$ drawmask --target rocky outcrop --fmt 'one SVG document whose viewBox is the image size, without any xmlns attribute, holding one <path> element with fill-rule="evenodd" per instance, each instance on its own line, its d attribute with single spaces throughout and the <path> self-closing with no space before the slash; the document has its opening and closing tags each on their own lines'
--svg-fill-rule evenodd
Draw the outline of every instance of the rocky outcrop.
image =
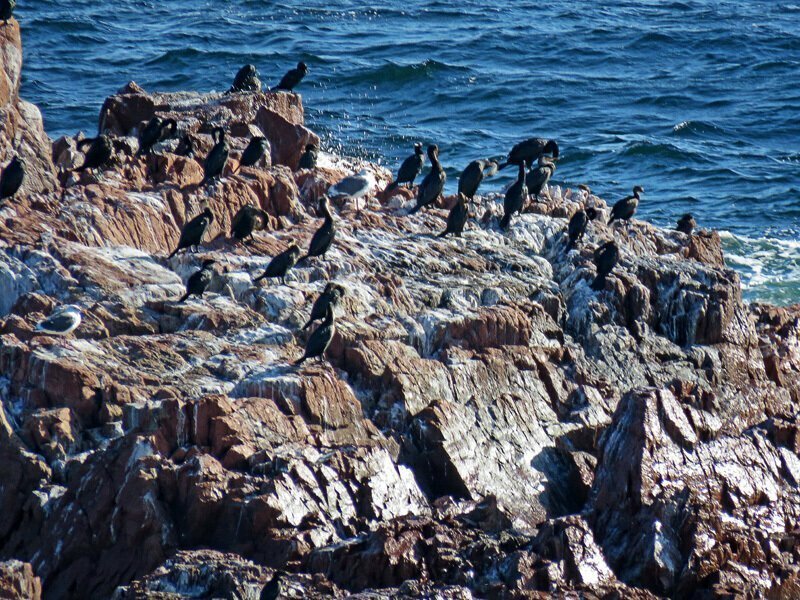
<svg viewBox="0 0 800 600">
<path fill-rule="evenodd" d="M 21 191 L 22 194 L 44 193 L 55 190 L 57 185 L 54 166 L 50 158 L 51 152 L 51 143 L 44 131 L 41 113 L 36 106 L 19 98 L 22 68 L 22 49 L 19 24 L 13 17 L 6 26 L 0 27 L 0 170 L 16 155 L 26 164 L 26 174 Z"/>
<path fill-rule="evenodd" d="M 498 196 L 483 197 L 462 238 L 439 240 L 447 212 L 438 207 L 410 216 L 411 192 L 375 194 L 362 206 L 336 199 L 337 241 L 324 259 L 312 259 L 288 273 L 287 284 L 251 282 L 290 242 L 305 247 L 320 222 L 315 200 L 342 176 L 368 168 L 382 187 L 391 176 L 378 166 L 323 153 L 317 170 L 292 171 L 304 143 L 318 138 L 305 127 L 300 96 L 285 93 L 149 94 L 131 83 L 105 102 L 100 125 L 116 139 L 114 160 L 102 173 L 64 174 L 49 187 L 27 190 L 0 209 L 0 536 L 0 588 L 16 594 L 57 598 L 257 597 L 279 571 L 285 596 L 314 598 L 783 597 L 796 596 L 800 469 L 798 309 L 745 304 L 737 274 L 724 266 L 719 237 L 711 231 L 689 236 L 638 222 L 612 228 L 597 219 L 576 251 L 565 250 L 566 220 L 583 205 L 607 212 L 605 201 L 552 185 L 548 202 L 537 203 L 501 232 Z M 201 162 L 174 154 L 177 139 L 162 141 L 149 156 L 137 156 L 136 130 L 154 115 L 176 118 L 204 156 L 216 124 L 228 130 L 233 157 L 220 182 L 202 186 Z M 329 280 L 345 288 L 327 361 L 292 366 L 303 350 L 310 306 Z M 59 340 L 33 332 L 36 322 L 64 302 L 80 305 L 84 321 L 71 337 Z M 216 217 L 199 251 L 168 258 L 184 223 L 208 205 Z M 591 291 L 593 247 L 612 237 L 621 246 L 621 260 L 602 291 Z M 251 244 L 228 239 L 232 218 L 247 203 L 269 215 Z M 253 134 L 267 135 L 273 150 L 269 162 L 233 173 L 238 155 Z M 206 257 L 217 261 L 206 295 L 177 304 L 187 278 Z M 81 163 L 75 137 L 55 141 L 51 153 L 65 170 Z M 15 22 L 2 40 L 4 56 L 20 48 Z M 41 163 L 31 181 L 47 181 L 53 170 Z M 17 106 L 10 91 L 3 106 Z"/>
</svg>

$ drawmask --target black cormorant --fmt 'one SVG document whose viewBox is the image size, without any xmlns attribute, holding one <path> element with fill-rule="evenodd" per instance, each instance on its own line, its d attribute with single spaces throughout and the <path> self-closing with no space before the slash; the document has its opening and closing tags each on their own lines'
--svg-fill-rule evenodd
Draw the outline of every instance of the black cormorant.
<svg viewBox="0 0 800 600">
<path fill-rule="evenodd" d="M 298 85 L 306 75 L 308 72 L 308 66 L 302 61 L 298 63 L 297 67 L 288 71 L 283 77 L 279 83 L 274 89 L 279 90 L 292 91 L 294 87 Z"/>
<path fill-rule="evenodd" d="M 256 165 L 270 147 L 269 141 L 264 136 L 254 136 L 249 143 L 243 152 L 240 159 L 239 165 L 236 170 L 237 171 L 242 167 L 251 167 Z"/>
<path fill-rule="evenodd" d="M 312 237 L 307 254 L 297 262 L 300 263 L 311 257 L 322 257 L 328 250 L 331 246 L 334 240 L 336 232 L 335 224 L 330 209 L 330 205 L 327 196 L 323 196 L 320 201 L 320 211 L 324 218 L 324 222 Z"/>
<path fill-rule="evenodd" d="M 155 144 L 174 135 L 177 130 L 177 121 L 171 118 L 167 119 L 162 119 L 155 115 L 139 133 L 139 148 L 136 155 L 149 154 Z M 168 128 L 170 133 L 165 133 Z"/>
<path fill-rule="evenodd" d="M 548 183 L 554 172 L 556 167 L 552 160 L 545 156 L 538 157 L 538 165 L 529 171 L 526 177 L 526 184 L 528 189 L 528 193 L 533 196 L 536 201 L 538 201 L 538 197 L 543 189 Z"/>
<path fill-rule="evenodd" d="M 311 143 L 306 145 L 305 150 L 298 163 L 298 169 L 312 169 L 316 168 L 317 164 L 319 149 L 318 145 Z"/>
<path fill-rule="evenodd" d="M 0 201 L 9 198 L 13 198 L 20 188 L 25 178 L 25 163 L 16 155 L 6 166 L 0 175 Z"/>
<path fill-rule="evenodd" d="M 194 158 L 195 154 L 195 150 L 194 143 L 190 135 L 187 133 L 182 136 L 175 151 L 175 155 L 184 156 L 188 158 Z"/>
<path fill-rule="evenodd" d="M 344 288 L 332 282 L 329 282 L 322 293 L 316 299 L 312 307 L 309 319 L 302 329 L 304 330 L 311 326 L 313 322 L 324 317 L 329 306 L 336 307 L 344 295 Z"/>
<path fill-rule="evenodd" d="M 526 168 L 530 167 L 542 154 L 551 154 L 554 159 L 559 158 L 559 148 L 556 140 L 548 140 L 541 138 L 532 138 L 523 141 L 515 145 L 509 153 L 507 161 L 499 166 L 499 169 L 503 169 L 510 164 L 525 164 Z"/>
<path fill-rule="evenodd" d="M 213 278 L 213 271 L 212 267 L 216 262 L 211 259 L 207 259 L 202 264 L 201 268 L 192 274 L 187 281 L 185 295 L 178 300 L 178 304 L 184 302 L 192 295 L 202 296 Z"/>
<path fill-rule="evenodd" d="M 629 221 L 634 215 L 637 209 L 640 199 L 640 195 L 644 193 L 644 189 L 638 185 L 633 188 L 633 195 L 616 202 L 612 209 L 611 216 L 608 222 L 609 225 L 616 220 L 625 221 Z"/>
<path fill-rule="evenodd" d="M 598 291 L 602 290 L 605 286 L 606 277 L 613 269 L 619 261 L 619 249 L 615 242 L 609 241 L 597 248 L 594 252 L 593 259 L 597 269 L 597 274 L 591 285 L 591 289 Z"/>
<path fill-rule="evenodd" d="M 237 73 L 232 86 L 229 91 L 229 93 L 238 92 L 256 92 L 261 91 L 261 84 L 256 66 L 249 64 L 242 67 Z"/>
<path fill-rule="evenodd" d="M 400 166 L 396 179 L 387 186 L 386 190 L 392 190 L 400 185 L 405 184 L 412 188 L 414 181 L 421 171 L 423 167 L 425 158 L 421 143 L 417 142 L 414 146 L 414 153 L 406 158 Z"/>
<path fill-rule="evenodd" d="M 261 209 L 248 204 L 240 208 L 233 218 L 231 226 L 231 237 L 238 241 L 242 241 L 246 238 L 254 239 L 253 234 L 254 230 L 262 230 L 268 222 L 268 214 Z"/>
<path fill-rule="evenodd" d="M 229 155 L 229 149 L 225 139 L 225 131 L 222 127 L 218 127 L 213 130 L 212 137 L 216 143 L 209 152 L 203 164 L 204 172 L 204 178 L 200 185 L 203 185 L 209 181 L 220 176 L 223 171 Z"/>
<path fill-rule="evenodd" d="M 201 243 L 203 235 L 210 224 L 215 219 L 209 207 L 206 207 L 201 213 L 186 223 L 182 230 L 177 248 L 168 256 L 169 260 L 181 250 L 194 247 L 196 248 Z"/>
<path fill-rule="evenodd" d="M 281 583 L 288 573 L 278 570 L 264 587 L 260 593 L 259 600 L 278 600 L 282 591 L 281 588 Z"/>
<path fill-rule="evenodd" d="M 16 6 L 16 0 L 0 0 L 0 20 L 3 20 L 3 26 L 7 25 L 8 21 L 13 15 L 14 10 Z"/>
<path fill-rule="evenodd" d="M 303 356 L 295 362 L 295 365 L 301 365 L 306 359 L 318 357 L 322 360 L 325 352 L 329 346 L 335 334 L 335 325 L 333 307 L 329 305 L 326 311 L 324 320 L 314 331 L 309 338 Z"/>
<path fill-rule="evenodd" d="M 504 200 L 504 214 L 500 222 L 500 228 L 505 229 L 509 226 L 512 215 L 515 213 L 521 212 L 528 195 L 528 191 L 525 182 L 525 167 L 523 161 L 518 164 L 518 178 L 507 191 Z"/>
<path fill-rule="evenodd" d="M 479 186 L 485 177 L 489 177 L 495 174 L 498 168 L 497 163 L 492 161 L 479 159 L 471 162 L 467 166 L 462 172 L 459 178 L 458 187 L 458 193 L 464 195 L 467 199 L 472 200 L 477 192 Z"/>
<path fill-rule="evenodd" d="M 441 194 L 444 188 L 446 181 L 446 174 L 439 161 L 438 155 L 439 150 L 437 145 L 430 145 L 427 149 L 427 153 L 431 163 L 431 169 L 418 187 L 416 203 L 415 207 L 409 213 L 414 214 L 422 208 L 433 204 Z"/>
<path fill-rule="evenodd" d="M 589 222 L 595 218 L 598 214 L 595 208 L 590 207 L 576 212 L 570 220 L 568 226 L 568 236 L 569 240 L 566 248 L 569 252 L 577 243 L 583 239 L 586 230 Z"/>
<path fill-rule="evenodd" d="M 460 238 L 468 218 L 467 198 L 464 194 L 459 193 L 456 203 L 451 209 L 448 216 L 446 228 L 444 232 L 440 233 L 438 237 L 445 237 L 449 234 L 454 234 Z"/>
<path fill-rule="evenodd" d="M 696 226 L 696 221 L 690 213 L 685 214 L 678 220 L 676 230 L 688 235 L 692 234 L 694 229 Z"/>
<path fill-rule="evenodd" d="M 301 251 L 297 245 L 292 243 L 288 248 L 274 257 L 270 262 L 264 272 L 253 280 L 256 283 L 266 278 L 280 277 L 283 284 L 286 284 L 285 277 L 289 270 L 297 264 Z"/>
<path fill-rule="evenodd" d="M 84 146 L 90 146 L 84 155 L 84 163 L 73 171 L 81 172 L 88 170 L 92 170 L 104 167 L 110 160 L 113 155 L 114 148 L 113 143 L 110 137 L 105 135 L 100 135 L 95 138 L 89 138 L 79 141 L 76 148 L 80 151 Z"/>
</svg>

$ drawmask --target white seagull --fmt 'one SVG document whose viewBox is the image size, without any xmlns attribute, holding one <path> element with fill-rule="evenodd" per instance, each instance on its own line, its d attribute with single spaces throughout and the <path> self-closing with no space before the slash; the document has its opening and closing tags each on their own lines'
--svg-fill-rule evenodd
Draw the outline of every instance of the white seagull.
<svg viewBox="0 0 800 600">
<path fill-rule="evenodd" d="M 328 189 L 328 195 L 331 197 L 348 197 L 353 199 L 357 211 L 358 209 L 358 200 L 366 196 L 372 191 L 376 184 L 374 177 L 367 169 L 364 169 L 356 175 L 351 175 L 344 178 Z"/>
<path fill-rule="evenodd" d="M 81 311 L 76 305 L 66 305 L 56 308 L 49 317 L 37 324 L 35 331 L 46 334 L 53 335 L 66 336 L 77 328 L 81 322 Z"/>
</svg>

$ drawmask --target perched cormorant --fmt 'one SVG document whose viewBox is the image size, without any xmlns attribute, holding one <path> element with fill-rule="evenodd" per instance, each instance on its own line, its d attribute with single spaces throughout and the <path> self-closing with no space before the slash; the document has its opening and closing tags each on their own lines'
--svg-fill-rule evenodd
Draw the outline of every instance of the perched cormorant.
<svg viewBox="0 0 800 600">
<path fill-rule="evenodd" d="M 503 169 L 511 164 L 525 164 L 526 168 L 530 167 L 542 154 L 551 154 L 554 159 L 559 158 L 559 149 L 556 140 L 547 140 L 540 138 L 532 138 L 523 141 L 515 145 L 509 153 L 507 161 L 499 166 L 499 169 Z"/>
<path fill-rule="evenodd" d="M 281 593 L 281 581 L 286 577 L 287 573 L 283 571 L 278 570 L 264 587 L 260 593 L 259 600 L 277 600 Z"/>
<path fill-rule="evenodd" d="M 606 277 L 613 269 L 619 261 L 619 249 L 615 242 L 609 241 L 597 248 L 594 253 L 593 259 L 597 269 L 597 274 L 591 285 L 591 289 L 598 291 L 602 290 L 605 286 Z"/>
<path fill-rule="evenodd" d="M 418 142 L 414 146 L 414 153 L 406 158 L 401 165 L 398 171 L 397 177 L 387 186 L 386 191 L 394 189 L 400 185 L 405 184 L 412 188 L 414 181 L 421 171 L 423 167 L 425 159 L 422 144 Z"/>
<path fill-rule="evenodd" d="M 306 145 L 305 150 L 298 163 L 298 169 L 312 169 L 316 168 L 318 159 L 319 147 L 315 144 L 311 143 Z"/>
<path fill-rule="evenodd" d="M 277 255 L 271 260 L 263 274 L 252 280 L 256 283 L 266 278 L 280 277 L 283 284 L 286 284 L 285 277 L 289 270 L 297 264 L 301 251 L 296 244 L 292 243 L 287 249 Z"/>
<path fill-rule="evenodd" d="M 678 220 L 676 230 L 688 235 L 691 235 L 693 231 L 696 226 L 696 221 L 690 213 L 685 214 Z"/>
<path fill-rule="evenodd" d="M 612 209 L 611 216 L 608 223 L 609 225 L 616 220 L 625 221 L 629 221 L 636 212 L 640 198 L 640 195 L 644 193 L 644 189 L 638 185 L 633 188 L 633 195 L 616 202 Z"/>
<path fill-rule="evenodd" d="M 16 155 L 5 167 L 0 175 L 0 201 L 9 198 L 13 198 L 20 188 L 25 178 L 25 163 Z"/>
<path fill-rule="evenodd" d="M 444 232 L 440 233 L 438 237 L 445 237 L 449 234 L 454 234 L 460 237 L 468 218 L 467 197 L 463 194 L 459 192 L 457 200 L 448 215 L 446 228 Z"/>
<path fill-rule="evenodd" d="M 187 281 L 185 295 L 178 300 L 178 304 L 184 302 L 192 295 L 202 296 L 212 280 L 214 275 L 212 267 L 216 262 L 211 259 L 207 259 L 202 264 L 201 268 L 192 274 Z"/>
<path fill-rule="evenodd" d="M 110 137 L 105 135 L 100 135 L 95 138 L 89 138 L 79 141 L 76 148 L 80 151 L 83 147 L 88 145 L 89 147 L 84 156 L 84 163 L 79 167 L 73 170 L 80 172 L 104 167 L 112 157 L 114 148 L 113 143 Z"/>
<path fill-rule="evenodd" d="M 237 72 L 231 88 L 228 93 L 239 92 L 256 92 L 261 91 L 261 83 L 258 72 L 255 66 L 250 64 L 244 66 Z"/>
<path fill-rule="evenodd" d="M 311 326 L 313 322 L 324 317 L 329 306 L 336 307 L 339 303 L 345 292 L 343 287 L 332 282 L 329 282 L 322 293 L 316 299 L 312 307 L 310 316 L 308 322 L 301 328 L 304 330 Z"/>
<path fill-rule="evenodd" d="M 242 241 L 249 237 L 253 239 L 253 232 L 264 228 L 268 221 L 268 214 L 263 210 L 248 204 L 240 208 L 237 212 L 232 221 L 231 228 L 231 237 L 238 241 Z"/>
<path fill-rule="evenodd" d="M 195 154 L 194 142 L 188 133 L 181 138 L 175 151 L 175 155 L 184 156 L 188 158 L 194 158 Z"/>
<path fill-rule="evenodd" d="M 333 307 L 328 305 L 323 322 L 316 328 L 309 338 L 303 356 L 295 362 L 295 365 L 301 365 L 306 359 L 318 357 L 322 360 L 325 352 L 329 346 L 335 334 L 335 327 Z"/>
<path fill-rule="evenodd" d="M 523 161 L 518 164 L 518 178 L 506 192 L 504 200 L 504 214 L 500 222 L 500 228 L 505 229 L 509 226 L 512 215 L 515 213 L 521 212 L 528 195 L 528 191 L 525 182 L 525 167 Z"/>
<path fill-rule="evenodd" d="M 76 305 L 65 305 L 53 310 L 50 316 L 37 324 L 35 331 L 41 333 L 52 335 L 67 335 L 76 329 L 81 324 L 81 311 Z"/>
<path fill-rule="evenodd" d="M 297 67 L 288 71 L 283 77 L 275 89 L 278 90 L 292 91 L 294 87 L 298 85 L 306 75 L 308 72 L 308 66 L 302 61 L 298 63 Z"/>
<path fill-rule="evenodd" d="M 256 165 L 270 147 L 269 141 L 264 136 L 254 136 L 249 143 L 243 152 L 240 159 L 239 165 L 236 170 L 237 171 L 242 167 L 251 167 Z"/>
<path fill-rule="evenodd" d="M 313 257 L 323 256 L 331 246 L 335 237 L 336 229 L 332 214 L 331 214 L 329 201 L 327 196 L 323 196 L 320 201 L 320 211 L 324 217 L 324 222 L 312 237 L 307 254 L 300 259 L 297 263 L 302 263 L 307 259 Z"/>
<path fill-rule="evenodd" d="M 543 155 L 538 158 L 538 163 L 537 167 L 530 170 L 526 177 L 526 184 L 528 188 L 528 193 L 538 201 L 538 197 L 543 189 L 549 182 L 556 168 L 554 161 Z"/>
<path fill-rule="evenodd" d="M 218 127 L 213 130 L 212 134 L 215 144 L 209 152 L 203 164 L 204 172 L 204 178 L 200 185 L 203 185 L 209 181 L 220 176 L 223 171 L 229 155 L 229 149 L 225 140 L 225 131 L 222 127 Z"/>
<path fill-rule="evenodd" d="M 16 6 L 16 0 L 0 0 L 0 20 L 3 20 L 3 26 L 7 25 L 9 19 L 13 16 L 13 12 Z"/>
<path fill-rule="evenodd" d="M 417 194 L 416 204 L 409 214 L 414 214 L 422 208 L 430 205 L 434 203 L 443 191 L 446 181 L 446 174 L 439 161 L 438 155 L 439 151 L 438 146 L 434 144 L 427 147 L 427 152 L 431 165 L 431 169 L 425 177 L 419 186 Z"/>
<path fill-rule="evenodd" d="M 462 172 L 459 178 L 458 187 L 458 193 L 464 195 L 467 199 L 472 200 L 477 192 L 479 186 L 485 177 L 489 177 L 495 174 L 498 169 L 497 163 L 492 161 L 479 159 L 471 162 L 467 166 Z"/>
<path fill-rule="evenodd" d="M 150 153 L 154 145 L 160 141 L 174 135 L 177 130 L 177 121 L 174 119 L 162 119 L 155 115 L 139 133 L 139 148 L 136 155 L 142 155 Z M 167 129 L 171 130 L 168 135 L 164 134 Z"/>
<path fill-rule="evenodd" d="M 577 243 L 583 239 L 589 221 L 595 219 L 598 213 L 595 208 L 589 207 L 584 210 L 580 210 L 573 215 L 568 224 L 568 236 L 569 240 L 565 250 L 570 251 Z"/>
<path fill-rule="evenodd" d="M 215 219 L 209 207 L 206 207 L 201 213 L 186 223 L 182 230 L 177 248 L 167 257 L 170 259 L 176 255 L 180 250 L 195 247 L 195 248 L 201 243 L 203 235 L 210 224 Z"/>
</svg>

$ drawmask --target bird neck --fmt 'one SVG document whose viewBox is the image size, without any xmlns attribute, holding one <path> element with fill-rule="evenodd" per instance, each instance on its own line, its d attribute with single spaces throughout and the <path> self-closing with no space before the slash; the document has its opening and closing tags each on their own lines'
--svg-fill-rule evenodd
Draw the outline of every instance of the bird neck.
<svg viewBox="0 0 800 600">
<path fill-rule="evenodd" d="M 331 222 L 333 219 L 332 213 L 331 213 L 329 205 L 326 201 L 325 203 L 322 204 L 321 209 L 324 218 L 325 218 L 326 222 Z"/>
</svg>

